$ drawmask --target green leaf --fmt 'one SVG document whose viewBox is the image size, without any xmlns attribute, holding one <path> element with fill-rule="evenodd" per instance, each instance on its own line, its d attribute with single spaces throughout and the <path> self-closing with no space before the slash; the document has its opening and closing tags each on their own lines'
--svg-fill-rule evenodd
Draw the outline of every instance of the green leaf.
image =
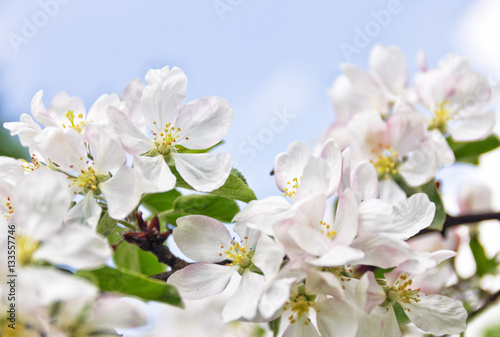
<svg viewBox="0 0 500 337">
<path fill-rule="evenodd" d="M 276 319 L 272 321 L 269 322 L 269 326 L 271 330 L 273 333 L 273 337 L 277 337 L 279 333 L 280 326 L 281 320 L 281 316 Z"/>
<path fill-rule="evenodd" d="M 178 190 L 173 189 L 173 190 L 162 193 L 152 194 L 148 196 L 142 201 L 142 205 L 147 209 L 153 214 L 156 214 L 168 210 L 172 208 L 175 200 L 182 195 Z"/>
<path fill-rule="evenodd" d="M 167 266 L 159 262 L 157 258 L 153 253 L 141 250 L 138 246 L 124 241 L 118 246 L 113 255 L 113 260 L 116 266 L 127 270 L 148 276 L 154 275 L 166 271 Z M 108 237 L 108 242 L 111 244 L 116 244 L 122 240 L 122 238 L 120 234 L 128 230 L 127 228 L 117 227 L 114 233 Z"/>
<path fill-rule="evenodd" d="M 251 201 L 256 199 L 255 193 L 250 189 L 248 185 L 235 174 L 231 172 L 224 185 L 213 191 L 209 193 L 212 194 L 231 199 L 239 200 L 247 203 Z M 195 190 L 195 189 L 188 184 L 180 175 L 174 167 L 170 167 L 173 173 L 177 179 L 177 187 L 185 188 Z"/>
<path fill-rule="evenodd" d="M 87 279 L 96 285 L 100 290 L 108 292 L 115 292 L 127 295 L 135 296 L 147 300 L 151 300 L 170 304 L 179 307 L 183 307 L 182 301 L 175 287 L 167 283 L 148 278 L 139 274 L 121 269 L 115 269 L 108 267 L 104 267 L 100 269 L 91 271 L 78 271 L 76 275 Z"/>
<path fill-rule="evenodd" d="M 235 168 L 232 168 L 231 170 L 231 174 L 233 174 L 239 178 L 241 180 L 248 186 L 248 181 L 247 183 L 246 179 L 240 171 Z"/>
<path fill-rule="evenodd" d="M 232 218 L 239 212 L 239 205 L 233 200 L 214 195 L 203 195 L 194 194 L 190 195 L 182 196 L 175 200 L 173 208 L 157 215 L 161 219 L 167 218 L 168 223 L 175 225 L 177 218 L 188 215 L 205 215 L 223 222 L 231 222 Z"/>
<path fill-rule="evenodd" d="M 495 258 L 489 259 L 486 255 L 484 248 L 480 242 L 477 235 L 474 235 L 471 239 L 469 245 L 476 263 L 476 274 L 480 277 L 486 274 L 495 274 L 497 268 L 497 264 Z"/>
<path fill-rule="evenodd" d="M 106 211 L 101 218 L 96 229 L 96 231 L 105 237 L 108 237 L 113 231 L 117 225 L 117 220 L 113 219 L 109 216 L 107 211 Z"/>
<path fill-rule="evenodd" d="M 428 228 L 440 231 L 442 230 L 444 223 L 446 219 L 446 214 L 442 200 L 434 179 L 425 184 L 418 187 L 412 187 L 406 184 L 403 178 L 399 176 L 395 176 L 394 179 L 397 184 L 404 190 L 408 198 L 409 197 L 414 194 L 419 193 L 426 193 L 428 196 L 431 202 L 434 202 L 436 209 L 435 215 L 432 223 Z"/>
<path fill-rule="evenodd" d="M 456 162 L 462 162 L 477 165 L 479 164 L 479 159 L 480 155 L 493 150 L 500 147 L 500 139 L 496 135 L 492 134 L 487 138 L 483 140 L 472 142 L 456 142 L 451 139 L 451 137 L 447 137 L 448 144 L 449 144 L 455 155 Z"/>
</svg>

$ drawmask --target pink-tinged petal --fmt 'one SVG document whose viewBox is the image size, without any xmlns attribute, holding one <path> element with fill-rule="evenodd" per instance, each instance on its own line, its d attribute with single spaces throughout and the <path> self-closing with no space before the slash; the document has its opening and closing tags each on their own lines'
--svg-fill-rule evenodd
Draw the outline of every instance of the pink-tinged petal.
<svg viewBox="0 0 500 337">
<path fill-rule="evenodd" d="M 421 113 L 408 108 L 405 108 L 391 115 L 387 122 L 391 141 L 390 139 L 391 146 L 394 151 L 397 151 L 400 157 L 405 155 L 419 148 L 426 139 L 426 127 L 424 118 Z"/>
<path fill-rule="evenodd" d="M 215 96 L 211 96 L 198 99 L 183 106 L 180 110 L 175 126 L 181 129 L 180 133 L 181 137 L 177 140 L 176 144 L 180 144 L 190 149 L 206 149 L 215 145 L 223 139 L 229 130 L 232 123 L 234 113 L 226 100 Z"/>
<path fill-rule="evenodd" d="M 297 201 L 311 195 L 320 193 L 325 194 L 336 191 L 330 191 L 329 189 L 331 178 L 330 168 L 324 159 L 320 158 L 311 157 L 308 161 L 299 180 L 299 187 L 295 195 L 295 200 Z"/>
<path fill-rule="evenodd" d="M 42 120 L 38 121 L 46 126 L 53 126 L 64 127 L 68 128 L 71 124 L 69 120 L 66 116 L 67 111 L 72 111 L 75 118 L 75 125 L 76 121 L 80 121 L 84 122 L 86 119 L 86 110 L 83 103 L 82 99 L 78 97 L 71 97 L 65 92 L 59 92 L 53 99 L 47 111 L 47 119 Z M 48 121 L 48 119 L 52 119 L 52 123 L 45 125 L 43 121 Z M 82 116 L 81 118 L 78 116 Z"/>
<path fill-rule="evenodd" d="M 355 310 L 351 305 L 351 304 L 342 300 L 333 298 L 327 298 L 319 301 L 316 304 L 315 309 L 317 313 L 316 319 L 321 336 L 340 337 L 355 337 L 357 332 L 358 322 L 356 319 L 356 314 Z"/>
<path fill-rule="evenodd" d="M 419 298 L 419 302 L 410 304 L 400 303 L 403 307 L 410 309 L 405 312 L 412 322 L 419 328 L 427 332 L 439 335 L 444 334 L 458 334 L 462 332 L 466 329 L 466 325 L 467 313 L 463 306 L 456 300 L 444 296 L 436 295 L 426 296 L 422 294 Z"/>
<path fill-rule="evenodd" d="M 120 110 L 125 110 L 125 103 L 121 101 L 117 94 L 113 94 L 109 95 L 107 94 L 103 94 L 97 99 L 89 110 L 87 117 L 87 121 L 86 126 L 91 125 L 98 125 L 108 127 L 109 123 L 107 115 L 107 111 L 108 107 L 112 106 Z"/>
<path fill-rule="evenodd" d="M 496 121 L 496 112 L 493 110 L 489 110 L 483 113 L 474 115 L 467 118 L 448 123 L 447 130 L 455 141 L 462 142 L 482 140 L 489 136 L 493 131 Z"/>
<path fill-rule="evenodd" d="M 435 104 L 439 104 L 447 100 L 453 92 L 454 80 L 448 73 L 439 69 L 435 69 L 426 72 L 417 74 L 415 78 L 415 88 L 418 95 L 422 102 L 428 106 Z"/>
<path fill-rule="evenodd" d="M 36 124 L 30 116 L 26 114 L 22 114 L 20 117 L 20 122 L 16 122 L 4 123 L 3 126 L 10 131 L 10 135 L 13 136 L 17 135 L 20 141 L 23 146 L 30 146 L 34 145 L 33 138 L 42 130 L 38 124 Z"/>
<path fill-rule="evenodd" d="M 330 272 L 323 272 L 316 269 L 312 269 L 308 272 L 306 280 L 307 288 L 309 293 L 329 295 L 335 296 L 337 298 L 345 298 L 345 291 L 343 283 L 338 276 Z"/>
<path fill-rule="evenodd" d="M 311 337 L 321 337 L 314 325 L 308 322 L 306 323 L 307 318 L 308 320 L 308 315 L 304 315 L 299 318 L 292 324 L 291 322 L 281 337 L 302 337 L 306 336 Z"/>
<path fill-rule="evenodd" d="M 288 217 L 291 217 L 293 213 L 290 212 L 292 205 L 284 198 L 276 196 L 272 196 L 259 200 L 253 200 L 232 219 L 233 222 L 245 222 L 248 227 L 261 231 L 269 235 L 274 235 L 272 226 L 276 223 Z"/>
<path fill-rule="evenodd" d="M 195 263 L 175 272 L 169 277 L 168 282 L 174 285 L 180 293 L 182 298 L 189 299 L 199 299 L 211 296 L 222 292 L 226 287 L 237 268 L 212 264 L 199 263 Z"/>
<path fill-rule="evenodd" d="M 273 239 L 266 235 L 262 235 L 257 243 L 252 261 L 263 273 L 268 280 L 275 276 L 279 271 L 285 255 L 283 250 Z"/>
<path fill-rule="evenodd" d="M 311 156 L 311 153 L 308 147 L 302 143 L 298 142 L 294 142 L 288 146 L 287 152 L 281 153 L 276 156 L 274 163 L 274 174 L 276 183 L 281 192 L 287 188 L 291 191 L 293 190 L 292 186 L 296 183 L 292 179 L 297 179 L 299 183 L 303 173 L 304 168 Z"/>
<path fill-rule="evenodd" d="M 121 100 L 124 101 L 128 109 L 127 115 L 131 121 L 141 129 L 145 129 L 146 125 L 146 122 L 142 113 L 140 104 L 142 93 L 144 88 L 144 84 L 138 79 L 132 79 L 128 84 L 123 91 L 121 96 Z"/>
<path fill-rule="evenodd" d="M 381 233 L 385 233 L 386 231 L 390 231 L 393 227 L 393 207 L 385 201 L 378 199 L 370 199 L 360 204 L 359 209 L 359 220 L 360 232 L 364 233 L 365 232 L 376 234 Z"/>
<path fill-rule="evenodd" d="M 357 264 L 362 264 L 376 266 L 383 268 L 390 268 L 396 266 L 412 257 L 413 257 L 413 252 L 410 247 L 406 242 L 379 235 L 375 236 L 367 236 L 358 238 L 350 245 L 354 248 L 357 248 L 365 252 L 365 257 L 358 261 Z"/>
<path fill-rule="evenodd" d="M 105 242 L 104 238 L 96 233 L 94 229 L 78 225 L 68 225 L 60 232 L 46 239 L 34 255 L 35 259 L 46 261 L 59 265 L 66 265 L 76 269 L 94 269 L 100 266 L 104 265 L 105 261 L 111 256 L 112 252 Z"/>
<path fill-rule="evenodd" d="M 148 157 L 150 156 L 134 156 L 134 169 L 137 173 L 137 178 L 140 184 L 140 188 L 143 193 L 159 193 L 171 190 L 176 186 L 176 178 L 173 174 L 162 156 Z"/>
<path fill-rule="evenodd" d="M 346 75 L 344 74 L 338 76 L 328 91 L 328 94 L 333 104 L 336 115 L 338 121 L 342 123 L 348 122 L 355 112 L 361 111 L 368 107 L 368 103 L 364 100 L 359 100 L 359 95 L 354 86 Z"/>
<path fill-rule="evenodd" d="M 351 161 L 352 151 L 350 147 L 347 147 L 342 153 L 342 174 L 339 188 L 338 193 L 339 194 L 343 193 L 343 191 L 349 188 L 351 188 Z"/>
<path fill-rule="evenodd" d="M 174 158 L 175 166 L 182 178 L 191 186 L 198 191 L 205 192 L 210 192 L 222 186 L 226 181 L 230 173 L 232 165 L 230 154 L 223 152 L 214 154 L 210 153 L 192 154 L 182 153 L 171 153 L 171 156 Z"/>
<path fill-rule="evenodd" d="M 372 75 L 354 66 L 348 65 L 343 65 L 342 68 L 345 74 L 348 78 L 356 94 L 347 97 L 351 106 L 352 111 L 357 112 L 372 108 L 373 109 L 377 109 L 381 114 L 385 115 L 387 112 L 388 104 L 388 100 L 381 86 L 380 86 Z"/>
<path fill-rule="evenodd" d="M 380 186 L 380 199 L 390 204 L 393 204 L 399 201 L 406 199 L 406 193 L 391 179 L 383 179 L 380 183 L 379 188 Z"/>
<path fill-rule="evenodd" d="M 64 217 L 68 209 L 73 196 L 71 193 L 66 176 L 57 172 L 43 169 L 37 170 L 24 177 L 17 185 L 17 192 L 15 196 L 16 208 L 10 221 L 15 223 L 20 234 L 29 236 L 35 239 L 42 240 L 50 236 L 56 232 L 61 228 Z"/>
<path fill-rule="evenodd" d="M 358 204 L 353 194 L 350 189 L 347 189 L 339 198 L 335 220 L 333 228 L 338 232 L 334 239 L 335 243 L 339 245 L 348 245 L 351 243 L 358 233 Z"/>
<path fill-rule="evenodd" d="M 229 250 L 232 239 L 229 231 L 222 223 L 210 217 L 199 215 L 190 215 L 177 219 L 177 226 L 173 231 L 174 240 L 181 252 L 191 259 L 200 262 L 212 263 L 222 261 L 226 259 L 225 251 Z"/>
<path fill-rule="evenodd" d="M 386 300 L 387 296 L 384 290 L 380 286 L 376 280 L 372 271 L 367 271 L 362 277 L 356 286 L 355 290 L 359 301 L 361 306 L 366 314 L 370 314 L 374 308 L 381 304 Z"/>
<path fill-rule="evenodd" d="M 108 112 L 108 119 L 115 129 L 116 134 L 118 135 L 123 146 L 127 152 L 133 155 L 138 155 L 146 153 L 155 148 L 153 141 L 128 118 L 126 114 L 114 107 L 109 107 Z"/>
<path fill-rule="evenodd" d="M 118 139 L 117 139 L 106 133 L 101 128 L 94 126 L 89 126 L 85 128 L 85 135 L 92 153 L 94 162 L 95 163 L 94 168 L 98 174 L 110 172 L 113 173 L 126 163 L 126 154 Z"/>
<path fill-rule="evenodd" d="M 244 273 L 237 289 L 233 296 L 229 300 L 224 307 L 222 311 L 222 315 L 224 323 L 241 319 L 247 321 L 254 319 L 257 314 L 259 301 L 265 285 L 265 280 L 264 276 L 246 270 Z"/>
<path fill-rule="evenodd" d="M 327 267 L 336 267 L 346 265 L 352 263 L 361 259 L 365 256 L 364 252 L 358 249 L 345 246 L 336 246 L 329 248 L 329 251 L 325 254 L 316 259 L 312 259 L 308 260 L 308 263 L 316 266 Z"/>
<path fill-rule="evenodd" d="M 427 140 L 420 148 L 412 152 L 407 161 L 402 164 L 398 169 L 398 171 L 405 180 L 410 186 L 416 187 L 424 184 L 431 180 L 435 175 L 438 168 L 438 164 L 436 152 L 434 144 L 431 140 Z"/>
<path fill-rule="evenodd" d="M 448 143 L 442 133 L 438 130 L 429 130 L 428 135 L 429 139 L 434 143 L 436 153 L 439 166 L 445 166 L 452 165 L 455 161 L 455 156 L 453 151 L 450 147 Z"/>
<path fill-rule="evenodd" d="M 157 131 L 161 131 L 167 123 L 171 123 L 175 125 L 179 111 L 183 103 L 186 96 L 187 78 L 183 71 L 180 68 L 174 67 L 170 70 L 168 66 L 161 69 L 151 69 L 146 75 L 146 80 L 148 84 L 142 92 L 141 105 L 144 116 L 149 126 Z"/>
<path fill-rule="evenodd" d="M 326 192 L 326 197 L 328 198 L 336 193 L 340 184 L 340 181 L 342 173 L 342 155 L 339 148 L 336 143 L 334 139 L 330 139 L 325 142 L 322 148 L 320 154 L 320 158 L 323 158 L 327 163 L 329 167 L 330 175 L 330 183 Z"/>
<path fill-rule="evenodd" d="M 83 138 L 82 138 L 80 133 L 73 129 L 62 129 L 53 127 L 49 127 L 40 132 L 34 139 L 40 152 L 47 158 L 59 165 L 62 169 L 70 171 L 79 171 L 82 169 L 86 169 L 87 153 Z"/>
<path fill-rule="evenodd" d="M 386 309 L 387 311 L 382 322 L 382 335 L 380 336 L 389 337 L 401 337 L 403 336 L 400 330 L 396 315 L 392 306 L 390 306 Z"/>
<path fill-rule="evenodd" d="M 416 234 L 421 230 L 427 227 L 432 223 L 435 213 L 435 204 L 431 202 L 425 193 L 417 193 L 406 199 L 399 202 L 393 206 L 393 211 L 394 217 L 392 229 L 386 229 L 384 234 L 391 236 L 391 237 L 405 240 Z"/>
<path fill-rule="evenodd" d="M 395 101 L 399 95 L 405 88 L 408 78 L 406 61 L 404 55 L 400 49 L 394 46 L 386 47 L 379 45 L 375 45 L 370 54 L 370 69 L 374 76 L 382 85 L 391 100 Z"/>
<path fill-rule="evenodd" d="M 314 229 L 319 233 L 323 228 L 322 223 L 325 213 L 326 207 L 325 194 L 311 194 L 306 197 L 296 202 L 294 206 L 296 213 L 293 218 L 295 222 L 304 226 Z"/>
<path fill-rule="evenodd" d="M 64 221 L 66 225 L 74 224 L 87 226 L 93 229 L 97 227 L 98 223 L 101 213 L 102 209 L 101 208 L 94 198 L 93 193 L 88 192 L 83 199 L 78 202 L 67 212 L 65 216 Z"/>
<path fill-rule="evenodd" d="M 308 254 L 315 256 L 320 256 L 325 254 L 331 249 L 332 245 L 332 240 L 327 237 L 326 234 L 322 234 L 319 230 L 309 227 L 303 224 L 297 224 L 288 228 L 288 233 L 290 237 L 294 241 L 295 245 Z"/>
<path fill-rule="evenodd" d="M 136 172 L 131 168 L 126 166 L 123 166 L 108 180 L 98 185 L 107 203 L 109 216 L 115 219 L 122 219 L 128 216 L 139 204 L 142 193 L 141 186 L 138 181 Z"/>
<path fill-rule="evenodd" d="M 357 164 L 353 169 L 351 174 L 351 187 L 357 201 L 360 202 L 379 197 L 379 185 L 377 173 L 375 168 L 370 162 L 362 161 Z"/>
<path fill-rule="evenodd" d="M 358 113 L 352 118 L 347 126 L 351 132 L 353 137 L 353 141 L 352 145 L 356 151 L 353 151 L 353 160 L 355 161 L 371 159 L 375 161 L 378 160 L 378 155 L 382 153 L 390 145 L 390 137 L 387 122 L 384 121 L 377 110 L 371 109 Z"/>
<path fill-rule="evenodd" d="M 459 114 L 463 119 L 474 115 L 483 109 L 490 100 L 492 95 L 492 89 L 487 79 L 475 72 L 471 71 L 467 71 L 462 75 L 458 77 L 453 89 L 453 94 L 450 98 L 450 104 L 459 108 Z"/>
</svg>

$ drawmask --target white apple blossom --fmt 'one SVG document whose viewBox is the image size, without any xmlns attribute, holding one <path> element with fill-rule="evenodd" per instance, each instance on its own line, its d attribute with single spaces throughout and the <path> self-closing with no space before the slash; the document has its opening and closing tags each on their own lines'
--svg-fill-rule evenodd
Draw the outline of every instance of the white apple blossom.
<svg viewBox="0 0 500 337">
<path fill-rule="evenodd" d="M 202 98 L 183 105 L 186 95 L 187 79 L 182 70 L 176 67 L 171 69 L 167 66 L 160 70 L 156 69 L 150 70 L 146 76 L 147 85 L 142 92 L 141 105 L 144 116 L 150 128 L 152 139 L 145 130 L 131 120 L 121 110 L 110 108 L 109 117 L 117 132 L 125 149 L 134 156 L 134 164 L 152 184 L 158 186 L 157 193 L 173 189 L 177 180 L 170 170 L 169 165 L 174 165 L 177 170 L 185 181 L 198 191 L 209 192 L 223 185 L 229 175 L 231 168 L 231 159 L 227 153 L 183 153 L 181 148 L 193 150 L 202 150 L 207 149 L 219 143 L 227 133 L 232 122 L 233 112 L 229 107 L 227 101 L 221 98 L 213 96 Z"/>
</svg>

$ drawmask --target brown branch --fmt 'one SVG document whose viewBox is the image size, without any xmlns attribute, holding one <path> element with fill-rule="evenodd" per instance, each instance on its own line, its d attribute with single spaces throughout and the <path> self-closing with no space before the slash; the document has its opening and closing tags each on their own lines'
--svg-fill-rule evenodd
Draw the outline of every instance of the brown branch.
<svg viewBox="0 0 500 337">
<path fill-rule="evenodd" d="M 493 212 L 491 213 L 471 214 L 455 216 L 446 215 L 446 219 L 442 229 L 440 232 L 444 236 L 446 230 L 452 227 L 460 225 L 477 223 L 478 222 L 488 220 L 500 220 L 500 212 Z M 429 233 L 434 233 L 439 231 L 428 228 L 422 230 L 414 236 L 423 235 Z"/>
</svg>

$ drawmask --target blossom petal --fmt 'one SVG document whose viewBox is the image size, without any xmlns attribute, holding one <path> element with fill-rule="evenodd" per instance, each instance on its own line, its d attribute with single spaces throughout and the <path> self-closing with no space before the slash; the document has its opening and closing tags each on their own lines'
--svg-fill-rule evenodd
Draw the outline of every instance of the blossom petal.
<svg viewBox="0 0 500 337">
<path fill-rule="evenodd" d="M 327 267 L 334 267 L 341 266 L 352 263 L 363 258 L 365 256 L 364 252 L 358 249 L 345 246 L 335 246 L 330 248 L 328 252 L 317 259 L 313 260 L 308 260 L 308 264 L 309 263 L 316 266 Z"/>
<path fill-rule="evenodd" d="M 330 193 L 330 197 L 336 190 L 329 190 L 331 179 L 331 173 L 330 168 L 325 160 L 321 158 L 311 157 L 305 166 L 299 182 L 299 186 L 295 196 L 295 200 L 299 200 L 312 194 L 323 193 Z"/>
<path fill-rule="evenodd" d="M 340 184 L 340 181 L 342 173 L 342 155 L 337 144 L 333 139 L 328 139 L 325 143 L 322 148 L 320 153 L 320 157 L 324 159 L 327 163 L 330 169 L 330 184 L 326 192 L 326 197 L 328 198 L 336 193 Z"/>
<path fill-rule="evenodd" d="M 408 78 L 406 61 L 404 55 L 400 49 L 394 46 L 386 47 L 380 45 L 376 45 L 371 49 L 369 64 L 370 62 L 370 69 L 376 79 L 380 82 L 392 101 L 395 101 L 399 95 L 404 90 Z"/>
<path fill-rule="evenodd" d="M 357 248 L 365 252 L 365 257 L 356 263 L 381 267 L 382 268 L 391 268 L 407 260 L 413 256 L 413 252 L 410 247 L 406 242 L 379 235 L 375 236 L 359 237 L 353 242 L 352 247 Z"/>
<path fill-rule="evenodd" d="M 177 219 L 177 226 L 173 231 L 173 235 L 175 242 L 180 250 L 189 258 L 199 262 L 205 262 L 210 263 L 222 261 L 227 258 L 224 252 L 229 249 L 232 241 L 231 235 L 227 228 L 220 222 L 210 217 L 199 215 L 190 215 Z"/>
<path fill-rule="evenodd" d="M 474 115 L 459 121 L 456 123 L 449 123 L 447 129 L 454 140 L 458 142 L 465 142 L 481 140 L 489 136 L 493 131 L 496 121 L 496 112 L 493 110 L 489 110 L 483 113 Z"/>
<path fill-rule="evenodd" d="M 68 129 L 61 129 L 53 127 L 46 128 L 37 135 L 33 140 L 37 143 L 37 147 L 44 156 L 64 169 L 70 171 L 79 171 L 82 169 L 86 169 L 87 153 L 83 138 L 81 136 L 76 130 L 70 128 Z"/>
<path fill-rule="evenodd" d="M 355 320 L 356 315 L 355 311 L 350 304 L 343 301 L 343 300 L 332 298 L 324 299 L 317 302 L 315 308 L 317 312 L 317 317 L 318 328 L 322 336 L 341 337 L 355 337 L 356 335 L 358 323 L 356 319 Z"/>
<path fill-rule="evenodd" d="M 440 335 L 443 334 L 458 334 L 462 332 L 466 329 L 466 325 L 467 313 L 463 306 L 456 300 L 444 296 L 436 295 L 423 296 L 423 293 L 419 298 L 419 302 L 408 304 L 402 303 L 402 306 L 411 310 L 404 311 L 412 322 L 419 328 L 427 332 Z"/>
<path fill-rule="evenodd" d="M 380 197 L 379 196 L 379 185 L 378 178 L 376 170 L 374 166 L 367 161 L 360 162 L 353 168 L 351 178 L 352 179 L 351 186 L 353 192 L 358 202 Z"/>
<path fill-rule="evenodd" d="M 85 135 L 90 146 L 95 164 L 94 167 L 98 174 L 117 171 L 121 166 L 125 164 L 127 158 L 123 148 L 117 139 L 103 132 L 103 130 L 95 126 L 88 126 L 85 130 Z"/>
<path fill-rule="evenodd" d="M 241 280 L 237 289 L 233 296 L 229 300 L 224 307 L 222 311 L 222 315 L 224 323 L 240 319 L 247 320 L 252 320 L 257 314 L 259 300 L 265 285 L 265 280 L 263 276 L 256 273 L 251 272 L 247 270 L 243 274 Z"/>
<path fill-rule="evenodd" d="M 399 202 L 393 206 L 394 210 L 394 216 L 393 227 L 391 231 L 386 230 L 384 233 L 392 237 L 405 240 L 414 235 L 431 224 L 434 218 L 436 208 L 434 203 L 430 202 L 428 196 L 424 193 L 417 193 L 406 199 Z"/>
<path fill-rule="evenodd" d="M 283 249 L 276 243 L 273 239 L 266 235 L 262 235 L 257 243 L 252 261 L 263 273 L 268 280 L 275 276 L 279 271 L 281 265 L 283 261 L 284 253 Z"/>
<path fill-rule="evenodd" d="M 97 227 L 98 223 L 101 213 L 102 209 L 96 201 L 92 192 L 86 194 L 84 198 L 75 204 L 66 214 L 64 220 L 65 224 L 70 225 L 76 224 L 77 225 L 84 225 L 94 229 Z"/>
<path fill-rule="evenodd" d="M 230 155 L 224 152 L 214 154 L 212 153 L 187 154 L 189 153 L 173 153 L 171 154 L 174 159 L 176 168 L 184 180 L 191 186 L 198 191 L 205 192 L 210 192 L 222 186 L 226 181 L 230 173 L 232 163 Z"/>
<path fill-rule="evenodd" d="M 334 228 L 337 232 L 337 234 L 334 239 L 336 244 L 340 244 L 349 245 L 358 233 L 358 205 L 356 200 L 353 194 L 349 188 L 343 194 L 339 196 L 339 200 L 335 219 Z"/>
<path fill-rule="evenodd" d="M 92 269 L 104 265 L 105 261 L 112 255 L 111 249 L 107 245 L 103 237 L 95 233 L 94 229 L 78 225 L 69 225 L 56 235 L 52 236 L 43 242 L 42 246 L 34 253 L 34 258 L 60 265 L 66 265 L 76 269 Z"/>
<path fill-rule="evenodd" d="M 33 145 L 34 140 L 33 140 L 36 135 L 41 132 L 40 126 L 34 122 L 30 115 L 25 114 L 20 115 L 20 121 L 16 122 L 4 123 L 3 126 L 10 131 L 10 135 L 13 136 L 17 135 L 20 141 L 23 146 L 29 146 Z"/>
<path fill-rule="evenodd" d="M 20 234 L 24 234 L 40 240 L 44 239 L 58 231 L 62 226 L 63 220 L 73 196 L 70 191 L 66 177 L 58 172 L 41 169 L 33 172 L 28 175 L 21 181 L 17 184 L 17 193 L 15 197 L 16 203 L 16 207 L 11 220 L 17 224 Z"/>
<path fill-rule="evenodd" d="M 281 192 L 286 188 L 291 189 L 291 185 L 294 185 L 293 179 L 295 178 L 300 181 L 305 166 L 311 156 L 310 149 L 305 144 L 298 142 L 294 142 L 288 146 L 287 152 L 281 153 L 276 156 L 274 163 L 274 175 L 276 183 Z"/>
<path fill-rule="evenodd" d="M 174 67 L 170 70 L 168 66 L 161 69 L 150 69 L 146 75 L 146 80 L 148 84 L 143 91 L 141 101 L 141 105 L 144 116 L 149 125 L 159 131 L 163 130 L 164 126 L 168 123 L 175 125 L 179 110 L 183 104 L 186 94 L 187 82 L 187 78 L 183 71 L 178 67 Z"/>
<path fill-rule="evenodd" d="M 132 168 L 123 165 L 112 177 L 104 182 L 99 184 L 99 187 L 107 202 L 109 216 L 115 219 L 122 219 L 128 216 L 138 205 L 143 191 L 140 190 L 140 186 L 137 180 L 137 175 Z"/>
<path fill-rule="evenodd" d="M 145 193 L 159 193 L 171 190 L 176 186 L 176 178 L 173 174 L 162 156 L 148 157 L 150 156 L 134 156 L 134 168 L 138 175 L 138 180 L 140 183 L 140 189 Z"/>
<path fill-rule="evenodd" d="M 318 332 L 315 326 L 305 321 L 308 319 L 307 315 L 303 315 L 294 322 L 295 323 L 289 325 L 281 337 L 302 337 L 306 336 L 311 337 L 321 337 Z"/>
<path fill-rule="evenodd" d="M 153 141 L 130 120 L 125 113 L 112 106 L 108 110 L 108 119 L 115 129 L 116 134 L 118 135 L 123 146 L 127 152 L 133 155 L 138 155 L 146 153 L 155 148 Z"/>
<path fill-rule="evenodd" d="M 175 272 L 169 277 L 168 282 L 174 285 L 179 291 L 182 297 L 186 299 L 199 299 L 211 296 L 222 292 L 226 287 L 232 276 L 236 271 L 236 267 L 231 267 L 212 264 L 199 263 L 195 263 Z"/>
<path fill-rule="evenodd" d="M 207 149 L 219 143 L 226 135 L 232 123 L 234 113 L 226 100 L 215 96 L 201 98 L 187 104 L 180 109 L 176 124 L 181 130 L 181 136 L 176 143 L 181 144 L 190 149 Z"/>
</svg>

